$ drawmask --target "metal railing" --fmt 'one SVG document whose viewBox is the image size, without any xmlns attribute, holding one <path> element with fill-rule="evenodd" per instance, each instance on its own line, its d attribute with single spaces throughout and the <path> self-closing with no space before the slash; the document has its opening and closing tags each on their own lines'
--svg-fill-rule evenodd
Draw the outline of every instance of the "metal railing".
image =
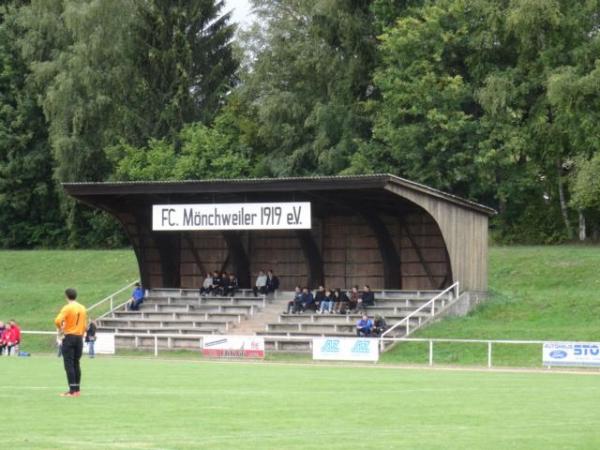
<svg viewBox="0 0 600 450">
<path fill-rule="evenodd" d="M 556 341 L 530 340 L 505 340 L 483 339 L 427 338 L 412 338 L 403 337 L 399 338 L 371 338 L 379 340 L 380 343 L 387 342 L 393 342 L 397 343 L 408 342 L 413 342 L 428 343 L 428 366 L 434 366 L 434 343 L 440 343 L 481 344 L 487 344 L 487 368 L 493 368 L 493 344 L 499 344 L 522 345 L 540 345 Z M 167 339 L 167 347 L 166 351 L 173 350 L 191 350 L 188 348 L 171 346 L 171 340 L 179 338 L 184 338 L 187 340 L 197 339 L 198 343 L 198 350 L 202 348 L 202 340 L 206 337 L 213 337 L 216 335 L 206 334 L 191 334 L 167 333 L 163 334 L 145 333 L 123 333 L 118 332 L 112 333 L 116 337 L 128 337 L 134 339 L 134 349 L 140 348 L 139 340 L 144 339 L 152 339 L 152 349 L 155 357 L 159 355 L 159 340 L 163 340 Z M 305 341 L 310 340 L 311 344 L 314 336 L 301 336 L 261 335 L 265 340 L 282 342 Z M 22 331 L 22 334 L 56 336 L 56 332 L 46 331 Z"/>
<path fill-rule="evenodd" d="M 384 342 L 393 342 L 397 343 L 402 342 L 426 342 L 429 344 L 428 357 L 428 365 L 433 367 L 434 353 L 434 343 L 450 343 L 473 344 L 487 344 L 487 367 L 492 368 L 492 348 L 493 344 L 533 345 L 537 344 L 542 345 L 549 342 L 555 342 L 553 341 L 531 340 L 503 340 L 481 339 L 464 339 L 442 338 L 409 338 L 405 337 L 397 338 L 384 338 L 380 338 L 381 345 L 384 345 Z"/>
<path fill-rule="evenodd" d="M 103 317 L 115 309 L 114 301 L 115 303 L 115 298 L 124 292 L 132 288 L 135 284 L 139 282 L 139 280 L 135 280 L 122 288 L 87 308 L 88 313 L 104 304 L 109 303 L 109 308 L 108 312 L 106 312 L 100 317 Z M 117 308 L 124 305 L 127 301 L 126 301 L 118 305 L 117 304 Z"/>
<path fill-rule="evenodd" d="M 445 295 L 449 292 L 453 292 L 454 298 L 456 300 L 459 296 L 459 282 L 457 281 L 449 287 L 445 289 L 435 296 L 432 299 L 425 303 L 384 332 L 380 338 L 384 338 L 399 327 L 405 325 L 406 329 L 405 336 L 409 336 L 411 331 L 410 328 L 410 322 L 411 318 L 415 317 L 425 309 L 430 308 L 430 312 L 431 318 L 435 317 L 435 302 L 441 299 L 443 309 L 446 300 Z M 381 339 L 380 342 L 382 352 L 385 339 Z M 420 328 L 420 320 L 419 324 L 416 328 Z"/>
</svg>

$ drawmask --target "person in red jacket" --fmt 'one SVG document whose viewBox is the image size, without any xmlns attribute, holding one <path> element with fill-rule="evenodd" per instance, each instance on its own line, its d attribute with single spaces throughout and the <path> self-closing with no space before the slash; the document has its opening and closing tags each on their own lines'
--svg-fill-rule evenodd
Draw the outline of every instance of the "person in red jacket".
<svg viewBox="0 0 600 450">
<path fill-rule="evenodd" d="M 13 339 L 13 334 L 12 329 L 10 323 L 7 323 L 0 343 L 0 348 L 2 352 L 6 351 L 6 355 L 10 355 Z"/>
<path fill-rule="evenodd" d="M 19 346 L 21 339 L 21 332 L 20 328 L 14 319 L 12 319 L 9 321 L 11 332 L 11 343 L 12 345 L 8 347 L 8 354 L 10 354 L 12 349 L 14 353 L 19 351 Z"/>
<path fill-rule="evenodd" d="M 9 327 L 9 324 L 6 324 L 6 327 L 4 323 L 0 321 L 0 354 L 1 356 L 4 352 L 5 347 L 4 338 L 6 331 Z"/>
</svg>

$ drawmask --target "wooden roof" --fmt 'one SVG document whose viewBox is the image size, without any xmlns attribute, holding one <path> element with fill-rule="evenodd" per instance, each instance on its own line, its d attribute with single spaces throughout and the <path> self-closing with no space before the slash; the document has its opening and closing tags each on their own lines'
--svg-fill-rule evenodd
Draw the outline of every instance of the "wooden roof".
<svg viewBox="0 0 600 450">
<path fill-rule="evenodd" d="M 77 198 L 85 197 L 90 202 L 94 196 L 129 196 L 171 194 L 232 194 L 270 192 L 302 192 L 335 190 L 340 191 L 357 191 L 369 189 L 384 189 L 388 186 L 395 185 L 410 189 L 489 216 L 496 214 L 495 210 L 484 205 L 390 174 L 374 174 L 372 175 L 331 176 L 272 178 L 226 179 L 171 181 L 96 182 L 63 183 L 63 187 L 68 194 Z"/>
</svg>

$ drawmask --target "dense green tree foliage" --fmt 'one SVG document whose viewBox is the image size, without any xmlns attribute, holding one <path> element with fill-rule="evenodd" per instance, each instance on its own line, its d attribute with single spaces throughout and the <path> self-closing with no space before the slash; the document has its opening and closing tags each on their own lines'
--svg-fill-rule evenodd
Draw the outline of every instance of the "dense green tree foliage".
<svg viewBox="0 0 600 450">
<path fill-rule="evenodd" d="M 600 0 L 252 0 L 258 18 L 253 26 L 236 34 L 222 0 L 3 0 L 1 6 L 0 39 L 0 246 L 77 245 L 118 245 L 124 241 L 112 221 L 105 216 L 78 206 L 63 197 L 59 181 L 171 179 L 389 172 L 494 206 L 500 213 L 493 223 L 495 238 L 505 242 L 556 242 L 578 236 L 600 234 Z"/>
<path fill-rule="evenodd" d="M 258 151 L 262 153 L 261 167 L 267 175 L 333 174 L 345 169 L 352 154 L 357 150 L 356 139 L 367 139 L 370 134 L 370 118 L 362 103 L 372 94 L 371 75 L 375 62 L 375 40 L 370 2 L 365 0 L 255 0 L 254 4 L 258 20 L 254 28 L 243 35 L 246 47 L 252 59 L 251 69 L 242 75 L 241 96 L 250 107 L 257 127 Z"/>
<path fill-rule="evenodd" d="M 21 29 L 16 22 L 16 5 L 4 2 L 0 6 L 0 247 L 26 247 L 55 245 L 61 242 L 64 229 L 58 203 L 58 197 L 52 177 L 54 164 L 50 151 L 43 113 L 37 102 L 34 94 L 28 85 L 27 78 L 30 72 L 16 44 Z"/>
</svg>

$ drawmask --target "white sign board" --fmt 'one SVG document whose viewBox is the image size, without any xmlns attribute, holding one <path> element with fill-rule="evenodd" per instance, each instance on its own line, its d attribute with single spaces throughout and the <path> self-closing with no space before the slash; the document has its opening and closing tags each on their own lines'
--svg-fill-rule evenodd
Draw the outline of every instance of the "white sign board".
<svg viewBox="0 0 600 450">
<path fill-rule="evenodd" d="M 208 357 L 229 358 L 265 358 L 265 353 L 264 338 L 259 336 L 218 335 L 213 336 L 206 336 L 203 338 L 202 351 L 203 355 Z"/>
<path fill-rule="evenodd" d="M 266 230 L 289 229 L 311 229 L 311 202 L 286 202 L 284 203 L 237 203 L 215 204 L 191 204 L 153 205 L 152 223 L 154 231 L 209 230 Z"/>
<path fill-rule="evenodd" d="M 548 366 L 577 366 L 600 367 L 600 343 L 596 342 L 550 342 L 543 345 L 543 365 Z"/>
<path fill-rule="evenodd" d="M 334 360 L 357 361 L 371 361 L 376 362 L 379 358 L 379 352 L 378 339 L 368 338 L 313 338 L 313 360 Z"/>
<path fill-rule="evenodd" d="M 115 338 L 114 334 L 110 333 L 96 333 L 96 340 L 94 346 L 94 350 L 96 354 L 115 354 Z M 84 342 L 83 352 L 87 354 L 89 349 L 88 343 Z"/>
</svg>

